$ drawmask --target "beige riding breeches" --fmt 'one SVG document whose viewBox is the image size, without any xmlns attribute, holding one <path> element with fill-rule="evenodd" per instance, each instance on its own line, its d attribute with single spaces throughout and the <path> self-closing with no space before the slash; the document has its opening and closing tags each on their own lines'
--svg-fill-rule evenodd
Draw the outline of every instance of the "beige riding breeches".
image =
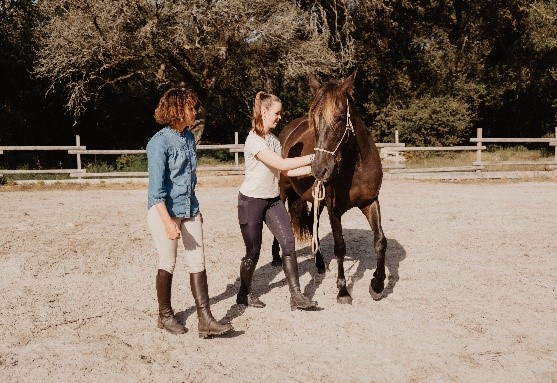
<svg viewBox="0 0 557 383">
<path fill-rule="evenodd" d="M 159 264 L 158 268 L 173 273 L 176 263 L 178 248 L 178 243 L 182 241 L 185 251 L 185 262 L 188 273 L 197 273 L 205 270 L 205 262 L 203 240 L 203 234 L 201 214 L 189 218 L 171 217 L 178 226 L 182 235 L 180 239 L 172 240 L 167 237 L 164 225 L 155 207 L 154 205 L 149 209 L 147 220 L 159 257 Z"/>
</svg>

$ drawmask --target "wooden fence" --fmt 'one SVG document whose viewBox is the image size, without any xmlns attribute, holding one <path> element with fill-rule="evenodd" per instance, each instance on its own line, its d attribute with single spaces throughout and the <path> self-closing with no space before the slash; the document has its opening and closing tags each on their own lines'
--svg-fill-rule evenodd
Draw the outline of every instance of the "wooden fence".
<svg viewBox="0 0 557 383">
<path fill-rule="evenodd" d="M 377 148 L 385 148 L 394 153 L 394 161 L 383 161 L 383 167 L 393 173 L 411 173 L 477 171 L 485 170 L 486 166 L 511 165 L 544 165 L 557 170 L 557 138 L 483 138 L 482 133 L 482 128 L 477 128 L 477 137 L 469 139 L 476 146 L 424 147 L 406 147 L 404 143 L 399 142 L 398 132 L 395 132 L 395 142 L 387 143 L 376 143 Z M 138 177 L 148 177 L 148 172 L 89 172 L 82 167 L 82 155 L 108 155 L 145 154 L 147 150 L 90 150 L 80 144 L 80 136 L 76 135 L 76 146 L 0 146 L 0 155 L 10 151 L 67 151 L 69 155 L 76 155 L 76 169 L 34 169 L 16 170 L 0 169 L 0 176 L 11 174 L 68 174 L 72 178 Z M 487 150 L 486 143 L 547 143 L 555 148 L 555 156 L 554 160 L 536 161 L 482 161 L 482 151 Z M 476 160 L 469 166 L 434 168 L 406 169 L 399 152 L 410 152 L 413 151 L 476 151 Z M 238 154 L 243 152 L 243 144 L 238 143 L 238 134 L 236 131 L 234 144 L 214 145 L 197 145 L 197 150 L 227 150 L 235 155 L 234 165 L 226 166 L 198 166 L 198 172 L 224 172 L 228 174 L 243 174 L 245 168 L 239 162 Z"/>
<path fill-rule="evenodd" d="M 438 172 L 479 171 L 483 170 L 488 166 L 517 165 L 540 165 L 555 169 L 557 168 L 557 126 L 555 129 L 555 137 L 551 138 L 483 138 L 483 132 L 482 128 L 477 128 L 477 136 L 469 141 L 477 144 L 473 146 L 430 147 L 398 147 L 390 150 L 399 152 L 422 151 L 476 151 L 476 161 L 469 166 L 433 168 L 408 169 L 404 168 L 391 170 L 391 173 L 413 173 Z M 555 148 L 555 155 L 553 160 L 525 161 L 482 161 L 482 151 L 487 149 L 484 143 L 547 143 Z M 395 141 L 398 142 L 398 134 L 395 134 Z M 398 156 L 394 163 L 398 164 Z"/>
</svg>

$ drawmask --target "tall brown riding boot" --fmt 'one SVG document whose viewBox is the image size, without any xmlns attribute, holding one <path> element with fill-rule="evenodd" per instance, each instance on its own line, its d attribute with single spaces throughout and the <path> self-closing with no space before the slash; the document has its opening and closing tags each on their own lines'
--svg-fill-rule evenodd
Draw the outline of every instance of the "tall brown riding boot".
<svg viewBox="0 0 557 383">
<path fill-rule="evenodd" d="M 283 268 L 290 290 L 291 296 L 290 300 L 291 310 L 301 309 L 304 310 L 315 308 L 317 306 L 317 302 L 309 299 L 301 292 L 300 288 L 298 268 L 296 253 L 295 252 L 290 255 L 283 255 Z"/>
<path fill-rule="evenodd" d="M 156 288 L 159 307 L 159 313 L 157 323 L 158 327 L 166 330 L 173 334 L 184 334 L 187 330 L 184 326 L 179 323 L 174 316 L 174 312 L 171 306 L 171 291 L 173 274 L 172 274 L 165 270 L 159 269 L 156 278 Z"/>
<path fill-rule="evenodd" d="M 233 330 L 232 324 L 221 324 L 215 320 L 210 310 L 206 269 L 201 272 L 197 273 L 190 273 L 190 284 L 192 292 L 197 308 L 199 337 L 218 336 Z"/>
<path fill-rule="evenodd" d="M 245 305 L 251 307 L 262 308 L 266 306 L 259 298 L 252 293 L 251 287 L 253 275 L 256 267 L 256 263 L 251 259 L 244 257 L 241 262 L 240 273 L 240 279 L 241 283 L 239 291 L 237 295 L 236 303 Z"/>
</svg>

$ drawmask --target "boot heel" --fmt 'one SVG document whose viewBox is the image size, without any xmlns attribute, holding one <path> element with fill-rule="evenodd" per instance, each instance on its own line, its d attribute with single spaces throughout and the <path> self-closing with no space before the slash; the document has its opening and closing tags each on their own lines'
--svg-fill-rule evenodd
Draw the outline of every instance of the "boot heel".
<svg viewBox="0 0 557 383">
<path fill-rule="evenodd" d="M 304 310 L 310 310 L 314 309 L 317 305 L 317 301 L 313 301 L 306 297 L 300 292 L 295 296 L 291 296 L 291 310 L 293 311 L 297 309 Z"/>
</svg>

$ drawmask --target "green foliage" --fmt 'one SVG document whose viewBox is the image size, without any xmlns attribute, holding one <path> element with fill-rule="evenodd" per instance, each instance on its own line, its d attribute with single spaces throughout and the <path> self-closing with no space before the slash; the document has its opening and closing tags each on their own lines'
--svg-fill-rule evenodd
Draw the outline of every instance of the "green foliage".
<svg viewBox="0 0 557 383">
<path fill-rule="evenodd" d="M 86 170 L 88 172 L 95 173 L 99 173 L 112 172 L 117 171 L 116 165 L 104 161 L 100 161 L 86 162 L 84 160 L 84 166 L 83 166 Z"/>
<path fill-rule="evenodd" d="M 230 162 L 234 160 L 234 154 L 227 150 L 199 150 L 197 153 L 198 161 L 200 164 L 205 165 L 219 163 L 223 163 Z"/>
<path fill-rule="evenodd" d="M 119 171 L 143 172 L 147 171 L 147 158 L 146 154 L 135 154 L 131 155 L 122 155 L 117 158 L 116 163 L 116 169 Z"/>
<path fill-rule="evenodd" d="M 549 50 L 557 50 L 557 3 L 554 1 L 534 1 L 530 9 L 528 23 L 528 29 L 532 43 L 536 50 L 542 51 Z"/>
<path fill-rule="evenodd" d="M 83 159 L 84 167 L 89 172 L 101 173 L 110 172 L 148 172 L 147 156 L 144 154 L 126 154 L 118 156 L 112 160 L 106 158 L 112 156 L 102 156 L 103 160 L 98 161 L 97 158 L 88 161 Z M 227 150 L 199 150 L 197 153 L 199 166 L 215 166 L 221 164 L 230 164 L 234 163 L 234 153 L 231 153 Z"/>
<path fill-rule="evenodd" d="M 383 113 L 377 118 L 377 123 L 384 131 L 388 132 L 388 139 L 394 141 L 394 131 L 399 130 L 399 140 L 410 146 L 449 146 L 461 144 L 470 137 L 472 116 L 466 104 L 458 99 L 450 97 L 426 97 L 419 99 L 413 100 L 407 108 L 385 108 Z"/>
<path fill-rule="evenodd" d="M 323 79 L 330 76 L 340 78 L 358 68 L 355 93 L 363 119 L 379 141 L 391 140 L 395 128 L 409 145 L 450 145 L 467 141 L 472 127 L 483 127 L 485 137 L 539 137 L 554 133 L 557 115 L 557 2 L 548 0 L 410 1 L 405 0 L 315 1 L 270 0 L 211 2 L 168 1 L 117 2 L 106 0 L 6 0 L 0 7 L 0 125 L 0 145 L 72 145 L 76 134 L 89 149 L 138 149 L 160 128 L 153 122 L 153 111 L 162 90 L 183 82 L 197 89 L 203 106 L 199 124 L 206 127 L 201 140 L 231 144 L 237 131 L 242 143 L 249 130 L 253 97 L 259 89 L 276 94 L 283 100 L 285 123 L 306 113 L 312 96 L 305 75 L 311 71 Z M 111 167 L 117 170 L 144 171 L 146 161 L 139 156 L 124 156 L 88 166 Z M 13 169 L 25 163 L 35 165 L 28 154 L 12 154 L 6 159 L 0 158 L 0 166 Z M 230 153 L 205 152 L 199 160 L 229 161 Z M 59 162 L 52 151 L 41 163 L 51 168 Z"/>
</svg>

